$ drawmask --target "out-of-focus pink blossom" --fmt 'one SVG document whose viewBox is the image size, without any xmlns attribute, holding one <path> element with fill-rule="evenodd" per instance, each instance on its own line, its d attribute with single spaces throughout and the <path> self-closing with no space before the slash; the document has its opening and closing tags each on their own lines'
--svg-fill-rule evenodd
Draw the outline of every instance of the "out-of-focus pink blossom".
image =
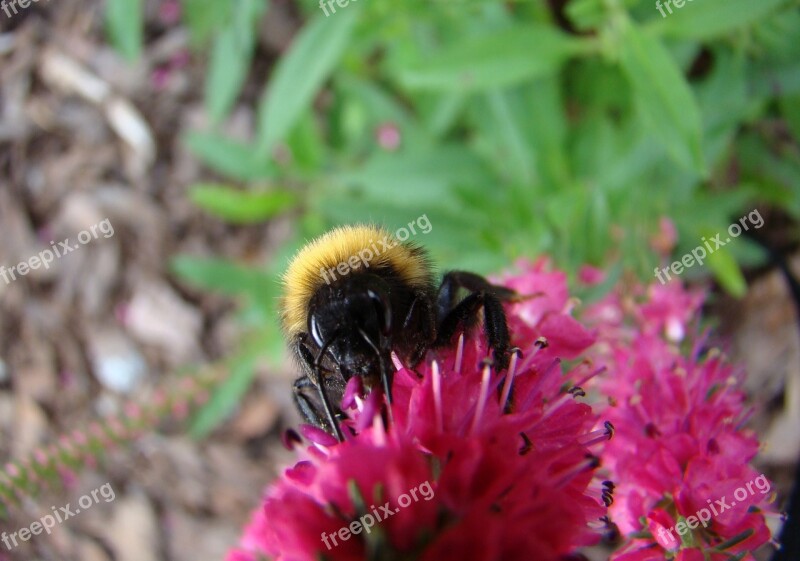
<svg viewBox="0 0 800 561">
<path fill-rule="evenodd" d="M 166 0 L 159 5 L 158 14 L 159 20 L 165 25 L 173 25 L 179 22 L 181 15 L 181 6 L 179 0 Z"/>
<path fill-rule="evenodd" d="M 659 232 L 650 238 L 650 245 L 657 253 L 663 256 L 669 256 L 675 247 L 677 242 L 677 231 L 673 222 L 669 218 L 663 217 L 659 220 Z"/>
<path fill-rule="evenodd" d="M 377 128 L 376 135 L 379 146 L 385 150 L 390 151 L 394 151 L 399 148 L 401 141 L 401 132 L 397 125 L 393 123 L 386 123 L 381 125 Z"/>
<path fill-rule="evenodd" d="M 163 90 L 167 87 L 172 71 L 169 67 L 161 66 L 156 68 L 151 72 L 150 81 L 153 88 L 159 91 Z"/>
<path fill-rule="evenodd" d="M 767 509 L 769 482 L 749 464 L 759 448 L 754 432 L 743 427 L 749 411 L 745 406 L 741 372 L 733 370 L 716 348 L 704 353 L 701 345 L 705 338 L 697 335 L 697 316 L 704 297 L 702 293 L 688 291 L 676 282 L 665 286 L 631 287 L 625 295 L 619 289 L 589 308 L 584 316 L 597 331 L 599 343 L 591 353 L 594 362 L 608 370 L 598 385 L 610 404 L 600 413 L 617 427 L 615 438 L 604 446 L 602 457 L 612 479 L 617 483 L 610 515 L 623 535 L 633 538 L 612 558 L 616 561 L 664 560 L 668 553 L 678 559 L 728 560 L 728 554 L 752 551 L 770 539 L 763 512 Z M 677 527 L 692 516 L 706 519 L 696 528 Z M 729 506 L 717 512 L 713 506 L 720 499 Z"/>
<path fill-rule="evenodd" d="M 588 265 L 584 265 L 580 267 L 578 274 L 578 280 L 582 283 L 588 286 L 591 286 L 603 283 L 606 279 L 607 276 L 604 270 Z"/>
</svg>

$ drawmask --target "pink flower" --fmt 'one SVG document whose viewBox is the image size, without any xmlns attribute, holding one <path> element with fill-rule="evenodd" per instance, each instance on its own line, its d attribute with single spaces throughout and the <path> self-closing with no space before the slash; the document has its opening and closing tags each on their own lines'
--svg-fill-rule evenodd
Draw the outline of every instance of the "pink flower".
<svg viewBox="0 0 800 561">
<path fill-rule="evenodd" d="M 176 0 L 165 0 L 159 7 L 158 12 L 159 20 L 165 25 L 174 25 L 180 20 L 181 14 L 181 4 Z"/>
<path fill-rule="evenodd" d="M 588 328 L 571 316 L 578 302 L 569 296 L 564 275 L 542 260 L 517 264 L 522 272 L 493 279 L 526 297 L 506 306 L 512 341 L 525 354 L 513 356 L 508 372 L 496 373 L 482 361 L 490 353 L 483 335 L 476 333 L 450 348 L 435 350 L 413 371 L 396 361 L 391 412 L 385 424 L 380 391 L 366 393 L 357 380 L 350 381 L 343 400 L 345 442 L 339 443 L 316 427 L 302 427 L 308 445 L 299 462 L 268 489 L 263 508 L 257 511 L 238 548 L 229 552 L 228 561 L 255 561 L 260 554 L 281 561 L 370 559 L 379 551 L 381 557 L 427 561 L 565 560 L 585 545 L 597 542 L 606 513 L 626 541 L 612 556 L 613 561 L 721 561 L 733 555 L 752 561 L 752 551 L 771 539 L 764 520 L 772 496 L 769 481 L 749 464 L 759 448 L 754 433 L 743 427 L 750 412 L 745 406 L 740 373 L 727 364 L 718 350 L 705 351 L 705 335 L 698 332 L 697 319 L 704 297 L 675 283 L 615 290 L 581 314 Z M 594 409 L 577 399 L 585 395 L 583 386 L 604 396 L 601 406 Z M 612 481 L 600 482 L 600 472 Z"/>
<path fill-rule="evenodd" d="M 518 347 L 524 348 L 540 337 L 545 337 L 549 346 L 536 356 L 536 366 L 544 367 L 556 358 L 574 359 L 594 343 L 594 337 L 585 327 L 570 315 L 577 302 L 569 297 L 566 280 L 566 274 L 562 272 L 550 272 L 550 262 L 545 258 L 532 263 L 521 259 L 516 265 L 524 274 L 502 276 L 493 280 L 527 296 L 524 301 L 510 305 L 509 328 Z"/>
<path fill-rule="evenodd" d="M 151 74 L 150 79 L 152 87 L 156 90 L 164 90 L 167 86 L 172 73 L 171 69 L 165 66 L 161 66 L 154 69 Z"/>
<path fill-rule="evenodd" d="M 679 559 L 727 559 L 726 553 L 749 552 L 766 542 L 771 535 L 763 522 L 770 482 L 749 465 L 759 447 L 753 431 L 743 428 L 749 411 L 745 409 L 741 375 L 726 364 L 718 350 L 702 354 L 701 342 L 690 346 L 703 295 L 684 290 L 678 282 L 664 286 L 634 287 L 628 297 L 617 290 L 587 310 L 586 316 L 597 331 L 599 342 L 591 354 L 596 364 L 606 367 L 608 373 L 598 385 L 610 405 L 601 413 L 617 427 L 615 438 L 605 445 L 601 458 L 617 486 L 614 505 L 609 509 L 612 520 L 631 541 L 612 558 L 618 561 L 661 559 L 670 551 Z M 685 352 L 675 344 L 684 341 Z"/>
<path fill-rule="evenodd" d="M 402 140 L 401 132 L 397 125 L 390 122 L 386 122 L 377 127 L 375 134 L 380 147 L 387 151 L 394 151 L 399 148 Z"/>
<path fill-rule="evenodd" d="M 579 547 L 599 540 L 600 519 L 606 511 L 594 473 L 598 463 L 589 448 L 610 437 L 610 429 L 590 430 L 598 422 L 590 406 L 575 399 L 583 392 L 566 390 L 594 376 L 583 364 L 565 374 L 553 349 L 574 357 L 593 342 L 590 333 L 568 315 L 571 308 L 563 274 L 549 272 L 541 261 L 515 277 L 508 277 L 504 283 L 533 298 L 507 306 L 514 344 L 525 350 L 524 359 L 514 356 L 508 372 L 497 373 L 481 362 L 490 353 L 481 335 L 461 340 L 456 348 L 434 351 L 414 372 L 399 364 L 393 383 L 392 422 L 385 428 L 373 392 L 365 397 L 356 383 L 349 386 L 344 401 L 349 418 L 343 423 L 348 437 L 344 443 L 333 443 L 311 430 L 304 434 L 313 441 L 301 461 L 268 490 L 263 510 L 256 513 L 238 549 L 231 551 L 227 561 L 254 561 L 259 553 L 284 561 L 368 559 L 371 551 L 424 561 L 459 560 L 558 561 Z M 543 336 L 554 342 L 546 347 Z"/>
<path fill-rule="evenodd" d="M 668 257 L 676 245 L 678 236 L 674 223 L 669 218 L 663 217 L 659 221 L 659 230 L 657 234 L 653 235 L 650 239 L 650 246 L 658 253 L 663 256 Z"/>
<path fill-rule="evenodd" d="M 606 280 L 606 273 L 601 269 L 588 265 L 584 265 L 580 267 L 578 274 L 578 280 L 583 284 L 590 286 L 600 284 Z"/>
</svg>

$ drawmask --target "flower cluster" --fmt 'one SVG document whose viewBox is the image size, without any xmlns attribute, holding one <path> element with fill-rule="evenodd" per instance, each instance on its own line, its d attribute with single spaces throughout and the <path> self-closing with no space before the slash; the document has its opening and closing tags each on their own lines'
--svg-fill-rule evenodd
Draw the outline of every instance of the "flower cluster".
<svg viewBox="0 0 800 561">
<path fill-rule="evenodd" d="M 343 400 L 346 440 L 341 444 L 319 429 L 304 426 L 304 457 L 267 490 L 263 508 L 257 510 L 238 547 L 230 552 L 227 561 L 255 561 L 262 556 L 281 561 L 330 560 L 565 560 L 596 540 L 610 519 L 627 540 L 612 558 L 616 561 L 711 561 L 753 559 L 750 553 L 771 538 L 764 519 L 770 483 L 749 465 L 759 446 L 754 434 L 742 427 L 748 417 L 739 373 L 725 363 L 718 349 L 706 350 L 696 322 L 705 295 L 675 284 L 617 289 L 585 310 L 579 323 L 571 314 L 576 301 L 568 296 L 566 277 L 543 261 L 519 264 L 520 273 L 493 279 L 524 297 L 506 306 L 512 340 L 523 352 L 513 356 L 507 372 L 496 373 L 483 361 L 490 351 L 480 333 L 461 339 L 452 348 L 434 351 L 413 371 L 396 362 L 391 415 L 381 416 L 382 396 L 376 391 L 367 394 L 351 379 Z M 431 496 L 403 505 L 403 495 L 424 483 L 431 486 Z M 586 268 L 578 276 L 589 285 L 602 282 L 602 271 Z M 391 514 L 371 528 L 362 522 L 379 508 Z M 585 389 L 604 398 L 595 410 L 581 401 Z"/>
<path fill-rule="evenodd" d="M 597 541 L 610 492 L 595 477 L 598 460 L 590 449 L 609 438 L 611 426 L 592 431 L 598 420 L 588 405 L 576 399 L 583 393 L 574 387 L 594 376 L 585 363 L 565 374 L 559 359 L 575 357 L 593 343 L 592 335 L 569 315 L 572 304 L 567 293 L 565 275 L 548 271 L 543 261 L 501 281 L 528 298 L 507 306 L 513 341 L 523 352 L 513 356 L 508 372 L 498 373 L 483 361 L 489 352 L 481 335 L 459 339 L 453 348 L 434 352 L 413 371 L 396 363 L 391 420 L 386 427 L 379 412 L 378 390 L 365 395 L 352 379 L 344 398 L 346 442 L 340 443 L 310 426 L 302 431 L 311 444 L 304 451 L 305 457 L 267 490 L 264 507 L 256 512 L 238 547 L 229 553 L 228 561 L 256 561 L 260 554 L 281 561 L 383 559 L 545 561 L 560 561 L 580 547 Z M 369 529 L 351 525 L 380 508 L 393 514 Z M 402 504 L 402 495 L 428 481 L 432 494 L 423 500 Z"/>
<path fill-rule="evenodd" d="M 769 497 L 769 482 L 749 464 L 757 452 L 759 444 L 753 432 L 742 428 L 750 411 L 745 406 L 740 373 L 725 363 L 719 349 L 705 349 L 705 336 L 698 336 L 697 316 L 704 297 L 702 293 L 687 291 L 677 283 L 615 291 L 588 309 L 582 319 L 597 329 L 598 343 L 592 350 L 592 360 L 606 367 L 608 374 L 598 383 L 609 404 L 601 413 L 618 428 L 614 439 L 606 444 L 602 456 L 611 478 L 616 482 L 615 502 L 608 512 L 629 542 L 611 558 L 617 561 L 659 561 L 673 558 L 682 561 L 713 561 L 727 559 L 752 559 L 750 553 L 771 538 L 762 512 Z"/>
</svg>

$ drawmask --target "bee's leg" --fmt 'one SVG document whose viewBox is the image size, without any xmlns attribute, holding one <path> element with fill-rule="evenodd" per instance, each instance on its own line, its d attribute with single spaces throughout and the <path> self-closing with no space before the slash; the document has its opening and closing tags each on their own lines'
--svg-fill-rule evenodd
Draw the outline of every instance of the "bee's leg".
<svg viewBox="0 0 800 561">
<path fill-rule="evenodd" d="M 376 345 L 374 341 L 372 341 L 367 333 L 359 329 L 360 334 L 367 344 L 371 346 L 374 351 L 377 355 L 380 365 L 380 377 L 387 406 L 381 414 L 385 426 L 394 426 L 394 421 L 391 406 L 393 402 L 392 395 L 392 385 L 394 370 L 392 366 L 391 355 L 392 347 L 390 337 L 383 337 L 380 346 Z"/>
<path fill-rule="evenodd" d="M 379 284 L 370 288 L 368 294 L 374 301 L 380 313 L 381 323 L 381 334 L 378 341 L 373 341 L 363 329 L 358 329 L 361 336 L 376 354 L 380 364 L 380 377 L 388 406 L 392 404 L 392 387 L 393 371 L 391 367 L 392 336 L 391 325 L 391 313 L 392 309 L 387 288 Z M 391 409 L 388 413 L 391 417 Z"/>
<path fill-rule="evenodd" d="M 465 289 L 471 293 L 486 292 L 491 294 L 501 301 L 509 301 L 520 297 L 517 293 L 510 289 L 489 283 L 486 279 L 479 275 L 463 271 L 451 271 L 445 274 L 438 292 L 437 305 L 437 318 L 440 325 L 446 316 L 456 307 L 459 289 Z"/>
<path fill-rule="evenodd" d="M 302 362 L 305 371 L 305 375 L 297 380 L 307 379 L 310 384 L 316 388 L 321 405 L 327 418 L 327 423 L 320 422 L 322 417 L 315 410 L 317 422 L 311 421 L 312 423 L 321 428 L 330 427 L 325 430 L 333 431 L 333 433 L 340 442 L 343 441 L 343 435 L 333 410 L 328 394 L 327 389 L 322 376 L 318 358 L 315 359 L 308 348 L 302 341 L 298 341 L 296 345 L 296 351 Z M 303 410 L 303 406 L 298 403 L 298 407 L 303 415 L 307 412 Z M 309 405 L 308 410 L 311 411 L 317 409 Z M 296 387 L 294 395 L 298 396 L 298 391 Z M 308 400 L 308 397 L 304 395 L 303 399 Z"/>
<path fill-rule="evenodd" d="M 436 332 L 436 318 L 435 311 L 426 296 L 421 294 L 415 297 L 410 306 L 402 327 L 401 335 L 411 334 L 404 339 L 404 347 L 408 349 L 408 356 L 403 358 L 407 358 L 409 367 L 414 367 L 424 357 L 425 353 L 434 341 Z"/>
<path fill-rule="evenodd" d="M 384 394 L 390 406 L 392 403 L 392 395 L 391 391 L 394 372 L 391 365 L 391 352 L 392 348 L 391 339 L 388 335 L 384 336 L 379 344 L 375 343 L 366 332 L 359 328 L 359 332 L 363 339 L 372 349 L 377 355 L 380 365 L 380 376 L 382 383 Z"/>
<path fill-rule="evenodd" d="M 456 271 L 445 274 L 437 300 L 437 312 L 438 326 L 435 346 L 442 346 L 448 344 L 460 326 L 467 330 L 476 323 L 479 311 L 483 308 L 484 320 L 484 330 L 490 347 L 493 351 L 495 364 L 498 370 L 503 370 L 508 367 L 510 356 L 510 337 L 502 302 L 514 299 L 518 294 L 507 288 L 493 285 L 484 278 L 472 273 Z M 470 294 L 456 304 L 458 293 L 461 288 L 468 290 Z"/>
<path fill-rule="evenodd" d="M 313 384 L 308 376 L 304 375 L 294 381 L 293 388 L 293 397 L 296 407 L 307 423 L 324 429 L 330 431 L 327 425 L 329 423 L 324 419 L 325 413 L 319 411 L 318 407 L 306 392 L 310 391 L 317 392 L 316 386 Z"/>
</svg>

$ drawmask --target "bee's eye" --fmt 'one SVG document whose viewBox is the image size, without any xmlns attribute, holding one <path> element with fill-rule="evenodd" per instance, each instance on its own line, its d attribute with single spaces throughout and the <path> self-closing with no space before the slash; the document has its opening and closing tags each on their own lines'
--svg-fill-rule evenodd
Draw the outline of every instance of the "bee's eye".
<svg viewBox="0 0 800 561">
<path fill-rule="evenodd" d="M 368 290 L 368 294 L 375 304 L 381 329 L 384 336 L 389 334 L 391 326 L 391 306 L 387 295 L 381 290 L 372 288 Z"/>
<path fill-rule="evenodd" d="M 310 317 L 310 328 L 311 334 L 315 342 L 321 347 L 325 344 L 324 343 L 319 329 L 319 325 L 317 321 L 317 317 L 313 313 Z"/>
</svg>

